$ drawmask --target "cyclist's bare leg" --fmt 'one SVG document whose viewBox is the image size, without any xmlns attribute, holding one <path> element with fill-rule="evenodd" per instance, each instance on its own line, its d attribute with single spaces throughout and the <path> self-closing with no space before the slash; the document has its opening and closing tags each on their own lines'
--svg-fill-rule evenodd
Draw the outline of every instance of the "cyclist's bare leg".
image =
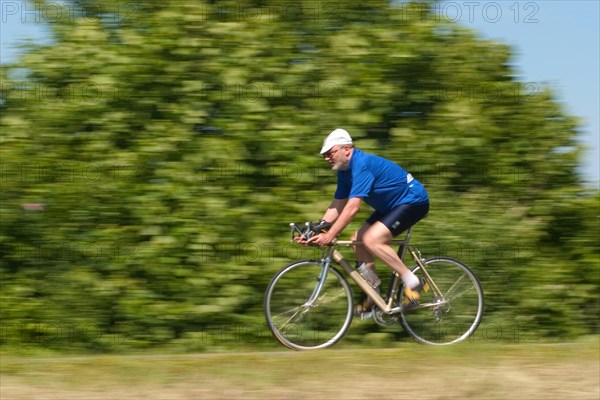
<svg viewBox="0 0 600 400">
<path fill-rule="evenodd" d="M 404 264 L 396 252 L 387 242 L 394 238 L 388 228 L 378 220 L 366 230 L 362 235 L 364 246 L 372 255 L 380 259 L 391 268 L 403 277 L 412 273 Z"/>
<path fill-rule="evenodd" d="M 360 244 L 361 245 L 353 245 L 352 247 L 357 261 L 364 263 L 370 268 L 375 270 L 375 264 L 373 255 L 370 253 L 364 245 Z M 364 234 L 371 226 L 370 224 L 364 223 L 359 230 L 355 232 L 352 236 L 352 241 L 361 241 Z"/>
</svg>

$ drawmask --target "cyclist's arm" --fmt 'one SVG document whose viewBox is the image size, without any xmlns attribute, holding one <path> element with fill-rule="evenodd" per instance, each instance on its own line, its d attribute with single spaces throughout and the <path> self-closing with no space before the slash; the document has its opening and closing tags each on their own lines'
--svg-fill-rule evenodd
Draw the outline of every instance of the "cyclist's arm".
<svg viewBox="0 0 600 400">
<path fill-rule="evenodd" d="M 329 230 L 328 234 L 333 238 L 337 237 L 353 219 L 360 209 L 361 202 L 362 202 L 361 198 L 351 198 L 344 200 L 344 208 L 339 215 L 335 222 Z"/>
<path fill-rule="evenodd" d="M 324 214 L 321 219 L 333 224 L 337 220 L 349 199 L 334 199 Z"/>
</svg>

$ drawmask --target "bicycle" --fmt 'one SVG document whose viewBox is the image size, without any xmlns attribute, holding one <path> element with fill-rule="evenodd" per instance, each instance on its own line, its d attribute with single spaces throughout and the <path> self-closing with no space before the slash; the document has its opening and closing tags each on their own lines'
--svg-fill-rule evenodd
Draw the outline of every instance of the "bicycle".
<svg viewBox="0 0 600 400">
<path fill-rule="evenodd" d="M 378 325 L 386 327 L 399 322 L 410 336 L 421 344 L 446 345 L 463 341 L 474 333 L 482 319 L 484 299 L 481 284 L 472 270 L 462 262 L 448 257 L 423 258 L 417 248 L 409 244 L 412 229 L 408 229 L 405 238 L 389 241 L 393 245 L 399 245 L 398 254 L 402 260 L 407 250 L 415 262 L 412 271 L 429 286 L 429 290 L 422 292 L 419 302 L 404 303 L 402 281 L 396 271 L 392 273 L 385 295 L 380 295 L 350 264 L 336 248 L 340 246 L 354 246 L 362 242 L 347 240 L 336 240 L 322 249 L 324 254 L 320 260 L 309 259 L 292 262 L 275 274 L 266 289 L 264 300 L 264 311 L 267 324 L 274 337 L 283 345 L 294 350 L 322 349 L 334 345 L 345 335 L 354 317 L 353 292 L 348 280 L 333 264 L 339 265 L 374 303 L 371 313 L 365 316 L 374 320 Z M 292 241 L 301 234 L 307 239 L 329 227 L 327 223 L 316 224 L 307 222 L 303 230 L 294 223 L 290 224 Z"/>
</svg>

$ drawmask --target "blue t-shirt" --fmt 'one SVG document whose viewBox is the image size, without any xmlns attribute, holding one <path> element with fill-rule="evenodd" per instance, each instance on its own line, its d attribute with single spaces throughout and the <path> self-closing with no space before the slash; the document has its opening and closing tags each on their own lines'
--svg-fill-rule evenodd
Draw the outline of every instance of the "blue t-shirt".
<svg viewBox="0 0 600 400">
<path fill-rule="evenodd" d="M 338 171 L 337 188 L 334 197 L 337 199 L 360 198 L 377 211 L 383 213 L 388 212 L 402 204 L 413 204 L 424 203 L 428 201 L 428 195 L 423 185 L 410 174 L 398 165 L 384 158 L 362 152 L 355 147 L 348 168 L 344 171 Z"/>
</svg>

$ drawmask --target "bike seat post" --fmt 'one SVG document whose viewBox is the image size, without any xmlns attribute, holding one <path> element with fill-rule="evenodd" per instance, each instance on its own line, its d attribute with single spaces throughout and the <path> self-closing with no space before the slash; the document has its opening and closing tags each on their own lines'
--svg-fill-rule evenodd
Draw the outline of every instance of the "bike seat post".
<svg viewBox="0 0 600 400">
<path fill-rule="evenodd" d="M 403 259 L 406 248 L 408 247 L 412 229 L 412 227 L 411 227 L 407 230 L 405 238 L 401 244 L 399 249 L 397 253 L 400 259 Z"/>
<path fill-rule="evenodd" d="M 409 243 L 410 238 L 412 229 L 412 227 L 411 227 L 409 228 L 408 228 L 405 238 L 405 244 L 408 245 Z"/>
</svg>

